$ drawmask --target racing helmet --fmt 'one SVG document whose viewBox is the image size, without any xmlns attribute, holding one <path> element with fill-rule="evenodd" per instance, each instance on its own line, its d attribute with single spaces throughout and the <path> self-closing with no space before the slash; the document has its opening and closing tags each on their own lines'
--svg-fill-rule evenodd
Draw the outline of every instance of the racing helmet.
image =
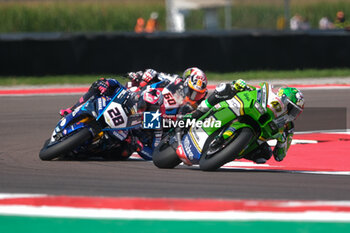
<svg viewBox="0 0 350 233">
<path fill-rule="evenodd" d="M 278 90 L 278 96 L 283 103 L 285 107 L 286 112 L 288 116 L 288 120 L 291 121 L 295 120 L 303 111 L 304 107 L 304 97 L 301 91 L 296 88 L 290 87 L 283 87 Z"/>
<path fill-rule="evenodd" d="M 163 96 L 160 90 L 153 88 L 148 88 L 142 92 L 139 99 L 137 103 L 137 110 L 138 112 L 151 111 L 157 111 L 162 106 L 163 102 Z"/>
<path fill-rule="evenodd" d="M 189 99 L 193 101 L 197 101 L 203 99 L 207 94 L 207 78 L 204 72 L 198 68 L 196 67 L 193 67 L 186 69 L 183 74 L 183 78 L 185 79 L 185 86 L 187 87 L 187 91 L 186 95 Z"/>
</svg>

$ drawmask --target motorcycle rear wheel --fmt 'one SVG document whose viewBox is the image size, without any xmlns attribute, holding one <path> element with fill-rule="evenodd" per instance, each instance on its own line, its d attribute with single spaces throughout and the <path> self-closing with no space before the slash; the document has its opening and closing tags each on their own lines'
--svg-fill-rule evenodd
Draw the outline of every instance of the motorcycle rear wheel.
<svg viewBox="0 0 350 233">
<path fill-rule="evenodd" d="M 39 158 L 42 160 L 51 160 L 58 157 L 62 155 L 64 155 L 72 151 L 82 145 L 88 140 L 92 137 L 92 135 L 87 127 L 70 136 L 63 139 L 63 141 L 58 142 L 55 144 L 49 146 L 49 140 L 46 141 L 43 147 L 39 153 Z"/>
<path fill-rule="evenodd" d="M 243 128 L 239 133 L 237 137 L 228 145 L 220 151 L 215 154 L 212 156 L 207 156 L 207 154 L 206 153 L 202 155 L 200 161 L 199 160 L 200 169 L 204 171 L 212 171 L 216 170 L 228 162 L 229 162 L 235 159 L 235 157 L 234 156 L 239 154 L 248 144 L 254 136 L 254 135 L 253 131 L 249 128 Z"/>
<path fill-rule="evenodd" d="M 181 161 L 177 155 L 175 149 L 170 145 L 169 144 L 168 138 L 164 138 L 160 143 L 155 149 L 153 153 L 152 158 L 154 165 L 158 167 L 158 168 L 171 169 L 177 166 L 181 163 Z"/>
</svg>

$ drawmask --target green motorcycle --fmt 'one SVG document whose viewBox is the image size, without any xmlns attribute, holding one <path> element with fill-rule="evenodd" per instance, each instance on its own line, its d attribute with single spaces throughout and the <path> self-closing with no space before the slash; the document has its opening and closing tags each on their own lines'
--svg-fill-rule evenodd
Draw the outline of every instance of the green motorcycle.
<svg viewBox="0 0 350 233">
<path fill-rule="evenodd" d="M 200 118 L 196 121 L 187 119 L 183 124 L 185 128 L 177 128 L 169 132 L 162 140 L 153 153 L 153 163 L 160 168 L 173 168 L 183 162 L 187 165 L 199 164 L 201 170 L 208 171 L 212 171 L 217 169 L 229 162 L 243 157 L 254 150 L 259 146 L 259 141 L 263 142 L 278 136 L 285 122 L 283 117 L 275 118 L 282 110 L 282 103 L 278 101 L 277 92 L 267 83 L 261 83 L 259 88 L 251 87 L 250 90 L 239 92 L 231 99 L 218 103 Z"/>
</svg>

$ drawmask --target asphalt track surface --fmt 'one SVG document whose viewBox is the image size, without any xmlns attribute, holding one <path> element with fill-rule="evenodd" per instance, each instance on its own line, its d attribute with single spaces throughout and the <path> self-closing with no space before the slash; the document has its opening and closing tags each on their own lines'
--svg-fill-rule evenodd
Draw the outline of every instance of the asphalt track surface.
<svg viewBox="0 0 350 233">
<path fill-rule="evenodd" d="M 79 96 L 73 95 L 45 96 L 0 96 L 0 127 L 0 193 L 40 193 L 58 195 L 100 196 L 157 197 L 197 198 L 250 199 L 310 200 L 350 200 L 350 176 L 334 175 L 304 174 L 282 171 L 254 171 L 234 169 L 221 169 L 215 172 L 203 172 L 195 168 L 184 166 L 179 166 L 175 169 L 167 170 L 158 169 L 150 162 L 136 160 L 126 161 L 103 161 L 99 160 L 79 161 L 40 161 L 38 153 L 46 139 L 50 136 L 53 129 L 59 119 L 58 110 L 71 105 Z M 345 109 L 349 117 L 350 101 L 350 89 L 338 89 L 334 90 L 303 90 L 307 103 L 307 108 L 312 109 L 322 107 L 321 111 L 330 111 L 326 119 L 340 122 L 345 119 L 345 125 L 350 126 L 348 117 L 337 119 L 341 114 L 331 110 Z M 301 118 L 297 123 L 297 131 L 313 128 L 325 122 L 318 122 L 318 115 L 311 110 L 308 117 L 313 116 L 311 121 L 304 122 Z"/>
</svg>

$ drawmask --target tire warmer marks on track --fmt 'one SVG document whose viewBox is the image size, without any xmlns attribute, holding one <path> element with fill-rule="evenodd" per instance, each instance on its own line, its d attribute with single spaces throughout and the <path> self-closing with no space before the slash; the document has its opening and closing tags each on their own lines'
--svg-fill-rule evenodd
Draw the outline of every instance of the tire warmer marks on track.
<svg viewBox="0 0 350 233">
<path fill-rule="evenodd" d="M 180 230 L 184 232 L 200 232 L 230 232 L 234 231 L 255 232 L 278 232 L 282 228 L 284 232 L 350 232 L 350 201 L 316 201 L 244 200 L 200 199 L 156 198 L 144 198 L 122 197 L 118 198 L 106 197 L 53 196 L 43 195 L 18 195 L 0 194 L 0 227 L 6 232 L 45 232 L 49 229 L 44 226 L 50 226 L 50 232 L 64 232 L 68 229 L 72 232 L 176 232 Z"/>
</svg>

